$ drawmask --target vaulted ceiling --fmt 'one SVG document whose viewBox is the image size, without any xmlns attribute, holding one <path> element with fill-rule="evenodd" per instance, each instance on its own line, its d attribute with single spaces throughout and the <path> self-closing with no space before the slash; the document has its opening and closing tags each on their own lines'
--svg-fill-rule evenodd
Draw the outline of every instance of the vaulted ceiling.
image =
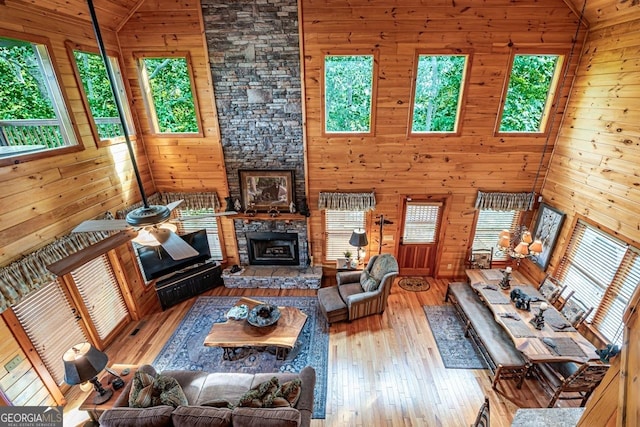
<svg viewBox="0 0 640 427">
<path fill-rule="evenodd" d="M 636 0 L 563 0 L 576 15 L 580 16 L 584 7 L 584 17 L 587 25 L 593 28 L 614 23 L 621 23 L 637 18 L 640 13 L 640 1 Z M 148 1 L 164 1 L 175 2 L 177 9 L 185 3 L 178 0 L 94 0 L 95 8 L 101 27 L 118 31 L 136 11 L 141 5 Z M 90 17 L 86 0 L 4 0 L 5 4 L 17 7 L 21 6 L 31 9 L 35 6 L 43 10 L 43 13 L 51 12 L 90 21 Z M 465 8 L 466 4 L 459 4 L 460 8 Z M 397 2 L 389 1 L 390 6 Z M 425 1 L 425 8 L 429 3 Z"/>
</svg>

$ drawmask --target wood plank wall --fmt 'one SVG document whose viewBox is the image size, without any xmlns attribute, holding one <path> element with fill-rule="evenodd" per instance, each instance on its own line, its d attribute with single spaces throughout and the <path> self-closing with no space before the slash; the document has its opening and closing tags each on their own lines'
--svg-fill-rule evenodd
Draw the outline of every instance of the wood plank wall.
<svg viewBox="0 0 640 427">
<path fill-rule="evenodd" d="M 640 224 L 638 218 L 640 206 L 640 113 L 637 107 L 640 102 L 640 37 L 640 5 L 615 5 L 618 11 L 609 13 L 598 9 L 609 20 L 593 19 L 596 24 L 590 31 L 567 107 L 567 113 L 561 128 L 542 193 L 546 201 L 566 213 L 567 217 L 548 270 L 552 273 L 556 270 L 567 245 L 574 224 L 577 219 L 584 219 L 635 246 L 640 248 Z M 617 387 L 621 394 L 619 405 L 628 409 L 626 421 L 618 420 L 619 425 L 638 425 L 638 398 L 640 390 L 637 386 L 637 363 L 632 362 L 620 378 L 628 383 L 623 388 L 614 383 L 611 387 Z M 629 345 L 625 346 L 623 360 L 637 361 L 639 356 L 637 318 L 633 319 L 625 336 Z M 609 422 L 615 423 L 615 417 L 606 404 L 587 413 L 579 425 L 600 425 L 610 415 Z M 614 8 L 610 2 L 607 8 Z M 630 19 L 632 13 L 636 18 Z"/>
<path fill-rule="evenodd" d="M 140 120 L 139 124 L 143 134 L 152 175 L 158 191 L 196 192 L 201 191 L 216 191 L 224 207 L 224 198 L 229 196 L 212 82 L 199 2 L 176 2 L 157 0 L 144 1 L 117 34 L 126 66 L 125 72 L 133 93 L 133 101 Z M 152 133 L 149 117 L 144 106 L 136 61 L 133 56 L 137 53 L 163 54 L 172 52 L 189 53 L 201 121 L 202 136 L 166 136 Z M 238 262 L 236 242 L 232 219 L 220 217 L 226 254 L 232 264 Z"/>
<path fill-rule="evenodd" d="M 65 234 L 82 221 L 140 200 L 124 144 L 98 149 L 92 135 L 64 42 L 68 40 L 84 45 L 95 46 L 93 29 L 87 21 L 46 11 L 32 5 L 8 0 L 0 4 L 0 35 L 4 29 L 48 38 L 52 49 L 51 54 L 60 73 L 60 79 L 70 103 L 72 121 L 77 128 L 84 150 L 0 168 L 0 199 L 2 206 L 0 213 L 0 265 L 4 265 Z M 137 144 L 137 155 L 145 188 L 150 192 L 155 191 L 142 144 Z M 118 46 L 114 32 L 103 30 L 103 37 L 108 48 L 117 50 Z"/>
<path fill-rule="evenodd" d="M 541 158 L 544 176 L 563 110 L 559 108 L 553 120 L 554 126 L 549 139 L 544 136 L 497 137 L 494 132 L 503 87 L 507 78 L 511 45 L 570 50 L 578 19 L 561 0 L 545 0 L 533 3 L 515 3 L 505 0 L 451 2 L 410 0 L 379 2 L 363 0 L 302 0 L 301 26 L 303 33 L 309 203 L 312 210 L 312 244 L 315 260 L 321 260 L 324 239 L 322 216 L 317 210 L 318 193 L 322 191 L 354 191 L 375 190 L 377 204 L 375 215 L 383 214 L 395 224 L 384 228 L 383 252 L 393 251 L 400 232 L 399 204 L 403 194 L 449 194 L 451 199 L 450 213 L 444 221 L 446 243 L 442 249 L 436 274 L 441 277 L 464 276 L 464 263 L 476 212 L 473 207 L 478 190 L 516 192 L 531 191 Z M 465 97 L 460 136 L 408 137 L 414 62 L 417 49 L 439 53 L 444 49 L 459 49 L 473 53 Z M 328 136 L 322 133 L 322 67 L 324 52 L 378 51 L 378 93 L 374 102 L 375 134 L 371 136 Z M 561 105 L 566 101 L 586 30 L 581 26 L 577 42 L 578 51 L 571 61 L 566 83 L 561 93 Z M 377 227 L 370 220 L 368 232 L 370 239 L 369 254 L 378 253 Z M 542 177 L 535 188 L 540 192 Z"/>
</svg>

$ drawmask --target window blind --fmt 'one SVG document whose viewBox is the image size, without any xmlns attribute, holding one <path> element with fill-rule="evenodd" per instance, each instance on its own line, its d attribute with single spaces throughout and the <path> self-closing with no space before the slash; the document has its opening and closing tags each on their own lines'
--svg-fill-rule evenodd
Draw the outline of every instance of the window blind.
<svg viewBox="0 0 640 427">
<path fill-rule="evenodd" d="M 183 219 L 186 217 L 192 216 L 214 214 L 214 207 L 202 209 L 175 209 L 175 216 L 181 220 L 177 222 L 178 230 L 179 235 L 203 229 L 206 229 L 212 259 L 219 260 L 223 260 L 222 248 L 218 228 L 218 221 L 217 217 L 212 217 L 193 219 Z"/>
<path fill-rule="evenodd" d="M 129 319 L 129 314 L 107 255 L 103 255 L 88 262 L 82 266 L 72 271 L 71 275 L 79 292 L 100 339 L 105 340 L 114 329 L 123 321 Z"/>
<path fill-rule="evenodd" d="M 365 211 L 359 211 L 325 210 L 325 227 L 326 239 L 325 256 L 328 261 L 344 257 L 344 252 L 348 250 L 353 254 L 356 249 L 348 243 L 354 229 L 365 229 Z"/>
<path fill-rule="evenodd" d="M 406 207 L 403 239 L 403 243 L 434 243 L 436 239 L 439 223 L 441 213 L 442 203 L 409 202 Z"/>
<path fill-rule="evenodd" d="M 561 261 L 557 275 L 569 290 L 574 290 L 576 298 L 584 302 L 586 306 L 596 308 L 587 320 L 609 340 L 621 342 L 621 338 L 618 333 L 625 308 L 640 279 L 640 264 L 637 249 L 628 247 L 625 243 L 579 220 L 570 239 L 566 254 Z"/>
<path fill-rule="evenodd" d="M 76 344 L 89 341 L 88 340 L 76 317 L 77 313 L 68 301 L 58 282 L 54 281 L 31 293 L 22 301 L 12 308 L 26 333 L 50 374 L 59 385 L 64 384 L 64 366 L 62 359 L 63 353 Z"/>
<path fill-rule="evenodd" d="M 521 212 L 516 210 L 504 211 L 488 210 L 484 209 L 479 211 L 478 219 L 476 225 L 472 249 L 487 249 L 494 248 L 493 260 L 505 260 L 509 257 L 506 253 L 495 250 L 497 246 L 498 236 L 503 229 L 514 230 L 520 221 Z"/>
</svg>

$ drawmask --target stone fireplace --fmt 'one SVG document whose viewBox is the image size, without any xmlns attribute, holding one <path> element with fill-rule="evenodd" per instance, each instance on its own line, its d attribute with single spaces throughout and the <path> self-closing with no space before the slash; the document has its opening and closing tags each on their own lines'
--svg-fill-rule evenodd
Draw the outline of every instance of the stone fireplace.
<svg viewBox="0 0 640 427">
<path fill-rule="evenodd" d="M 298 237 L 297 233 L 264 232 L 254 232 L 246 234 L 248 250 L 249 265 L 299 265 L 300 259 L 298 246 Z"/>
</svg>

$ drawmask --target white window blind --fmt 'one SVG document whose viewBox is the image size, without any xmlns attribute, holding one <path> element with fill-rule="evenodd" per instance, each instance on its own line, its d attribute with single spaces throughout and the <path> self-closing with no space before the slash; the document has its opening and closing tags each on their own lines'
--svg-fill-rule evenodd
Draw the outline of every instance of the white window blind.
<svg viewBox="0 0 640 427">
<path fill-rule="evenodd" d="M 509 256 L 505 253 L 500 251 L 496 251 L 499 232 L 505 229 L 512 230 L 519 224 L 520 218 L 520 211 L 514 210 L 507 211 L 485 210 L 480 210 L 476 225 L 472 249 L 489 249 L 493 248 L 494 251 L 493 260 L 500 261 L 506 260 Z"/>
<path fill-rule="evenodd" d="M 75 310 L 68 301 L 58 282 L 54 281 L 44 286 L 39 290 L 31 293 L 21 302 L 13 307 L 15 313 L 26 333 L 50 374 L 59 385 L 64 383 L 64 366 L 62 362 L 62 355 L 75 344 L 89 341 L 78 323 Z"/>
<path fill-rule="evenodd" d="M 436 240 L 441 212 L 442 203 L 413 202 L 409 202 L 406 207 L 404 231 L 403 236 L 403 243 L 434 243 Z"/>
<path fill-rule="evenodd" d="M 344 252 L 348 250 L 353 253 L 356 249 L 348 243 L 354 229 L 365 229 L 365 211 L 349 211 L 325 210 L 325 225 L 326 241 L 325 256 L 328 261 L 344 257 Z"/>
<path fill-rule="evenodd" d="M 181 220 L 177 222 L 178 230 L 179 235 L 192 232 L 203 229 L 206 229 L 212 259 L 217 260 L 222 260 L 223 256 L 218 227 L 218 221 L 217 217 L 210 216 L 212 217 L 184 220 L 185 217 L 200 215 L 214 214 L 214 208 L 200 209 L 181 209 L 179 208 L 175 210 L 177 218 Z"/>
<path fill-rule="evenodd" d="M 123 320 L 128 319 L 129 314 L 118 284 L 107 256 L 103 255 L 88 262 L 82 266 L 72 271 L 71 275 L 80 294 L 93 324 L 97 331 L 100 339 L 104 340 Z"/>
<path fill-rule="evenodd" d="M 587 320 L 609 340 L 621 343 L 620 329 L 625 308 L 640 280 L 640 260 L 638 260 L 638 250 L 630 247 L 618 239 L 579 220 L 571 237 L 567 251 L 561 262 L 557 275 L 569 290 L 573 290 L 576 297 L 588 306 L 596 308 Z"/>
</svg>

